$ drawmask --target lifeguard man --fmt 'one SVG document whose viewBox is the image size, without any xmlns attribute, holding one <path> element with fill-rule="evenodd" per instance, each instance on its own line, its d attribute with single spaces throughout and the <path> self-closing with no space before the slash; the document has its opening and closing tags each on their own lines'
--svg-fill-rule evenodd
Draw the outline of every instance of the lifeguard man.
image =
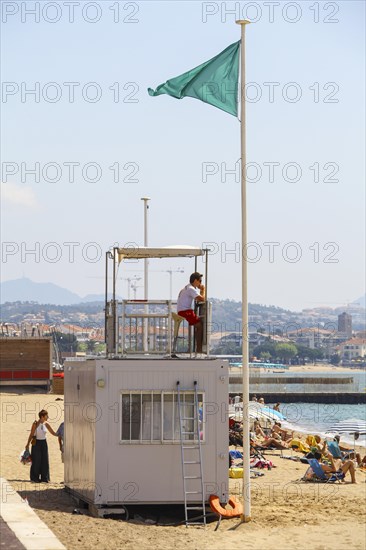
<svg viewBox="0 0 366 550">
<path fill-rule="evenodd" d="M 191 273 L 189 284 L 184 287 L 179 293 L 177 303 L 177 313 L 186 320 L 190 326 L 194 325 L 196 345 L 196 354 L 202 354 L 203 332 L 203 327 L 202 320 L 197 316 L 192 307 L 194 302 L 205 302 L 205 287 L 202 283 L 202 279 L 203 275 L 197 272 Z"/>
</svg>

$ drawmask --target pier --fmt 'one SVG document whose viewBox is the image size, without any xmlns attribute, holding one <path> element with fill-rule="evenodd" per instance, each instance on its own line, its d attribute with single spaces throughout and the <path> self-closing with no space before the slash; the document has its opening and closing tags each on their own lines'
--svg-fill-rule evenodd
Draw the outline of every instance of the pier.
<svg viewBox="0 0 366 550">
<path fill-rule="evenodd" d="M 299 402 L 333 404 L 361 404 L 366 403 L 366 380 L 364 375 L 340 374 L 329 376 L 322 374 L 310 374 L 301 373 L 280 375 L 276 373 L 270 374 L 266 372 L 262 374 L 253 372 L 250 377 L 250 399 L 254 396 L 263 397 L 267 403 L 281 402 L 286 403 L 294 403 Z M 234 396 L 240 394 L 242 390 L 242 382 L 241 373 L 231 371 L 229 379 L 229 395 Z"/>
<path fill-rule="evenodd" d="M 254 395 L 263 397 L 266 403 L 274 403 L 278 402 L 283 403 L 311 403 L 334 404 L 366 404 L 366 393 L 333 393 L 335 392 L 329 393 L 319 392 L 315 393 L 283 392 L 271 393 L 263 392 L 259 393 L 250 392 L 250 399 L 252 399 Z M 234 397 L 238 393 L 229 393 L 230 397 Z"/>
</svg>

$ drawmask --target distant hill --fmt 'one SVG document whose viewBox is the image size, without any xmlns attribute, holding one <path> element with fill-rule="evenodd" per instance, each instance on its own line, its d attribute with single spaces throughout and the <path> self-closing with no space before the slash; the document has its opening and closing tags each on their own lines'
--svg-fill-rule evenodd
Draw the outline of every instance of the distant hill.
<svg viewBox="0 0 366 550">
<path fill-rule="evenodd" d="M 41 304 L 70 305 L 79 303 L 83 300 L 78 295 L 66 289 L 52 283 L 38 283 L 24 277 L 20 279 L 7 281 L 0 284 L 0 296 L 2 304 L 6 302 L 27 301 L 37 302 Z"/>
<path fill-rule="evenodd" d="M 0 285 L 0 303 L 13 302 L 35 302 L 41 304 L 50 304 L 67 306 L 85 303 L 104 302 L 105 298 L 104 294 L 90 294 L 82 298 L 79 295 L 52 283 L 38 283 L 24 277 L 19 279 L 2 282 Z"/>
<path fill-rule="evenodd" d="M 19 322 L 24 314 L 42 312 L 53 322 L 59 322 L 60 318 L 75 322 L 79 322 L 83 313 L 90 316 L 90 323 L 104 323 L 103 310 L 105 298 L 103 294 L 90 294 L 82 298 L 77 294 L 52 283 L 38 283 L 24 277 L 20 279 L 3 282 L 0 286 L 0 302 L 7 305 L 2 307 L 1 319 L 5 321 L 13 320 Z M 279 326 L 288 323 L 296 323 L 300 326 L 313 326 L 319 323 L 336 322 L 336 315 L 340 312 L 336 310 L 320 314 L 315 317 L 306 313 L 295 312 L 283 309 L 279 307 L 259 304 L 249 304 L 249 321 L 251 325 L 251 329 L 275 325 Z M 213 304 L 212 331 L 235 331 L 240 330 L 242 309 L 239 301 L 210 298 Z M 364 330 L 365 324 L 363 314 L 352 311 L 353 319 L 354 330 Z M 365 295 L 352 303 L 365 307 Z M 55 314 L 55 310 L 59 310 L 59 315 Z M 116 299 L 121 299 L 118 295 Z"/>
<path fill-rule="evenodd" d="M 105 300 L 105 295 L 103 294 L 90 294 L 79 300 L 83 303 L 90 302 L 104 302 Z"/>
<path fill-rule="evenodd" d="M 362 296 L 354 301 L 353 304 L 358 304 L 363 307 L 366 307 L 366 294 L 363 296 Z"/>
</svg>

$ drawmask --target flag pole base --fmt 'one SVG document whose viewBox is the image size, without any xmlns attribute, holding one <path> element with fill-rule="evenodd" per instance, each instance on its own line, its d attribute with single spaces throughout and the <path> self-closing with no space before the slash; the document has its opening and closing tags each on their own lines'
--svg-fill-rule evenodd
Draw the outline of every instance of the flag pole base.
<svg viewBox="0 0 366 550">
<path fill-rule="evenodd" d="M 243 514 L 240 517 L 242 523 L 249 523 L 251 520 L 251 516 L 247 516 Z"/>
</svg>

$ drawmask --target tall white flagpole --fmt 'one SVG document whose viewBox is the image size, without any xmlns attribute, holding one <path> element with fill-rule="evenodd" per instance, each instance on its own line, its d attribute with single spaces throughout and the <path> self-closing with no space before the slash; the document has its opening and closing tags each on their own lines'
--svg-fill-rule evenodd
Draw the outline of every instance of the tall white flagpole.
<svg viewBox="0 0 366 550">
<path fill-rule="evenodd" d="M 242 244 L 242 364 L 243 406 L 243 509 L 242 522 L 249 522 L 251 518 L 250 472 L 250 436 L 249 413 L 249 352 L 248 329 L 248 306 L 247 261 L 247 216 L 246 193 L 246 116 L 245 85 L 245 32 L 246 26 L 251 21 L 243 20 L 239 20 L 235 22 L 241 26 L 241 54 L 240 59 L 241 67 L 241 117 L 241 190 Z"/>
</svg>

